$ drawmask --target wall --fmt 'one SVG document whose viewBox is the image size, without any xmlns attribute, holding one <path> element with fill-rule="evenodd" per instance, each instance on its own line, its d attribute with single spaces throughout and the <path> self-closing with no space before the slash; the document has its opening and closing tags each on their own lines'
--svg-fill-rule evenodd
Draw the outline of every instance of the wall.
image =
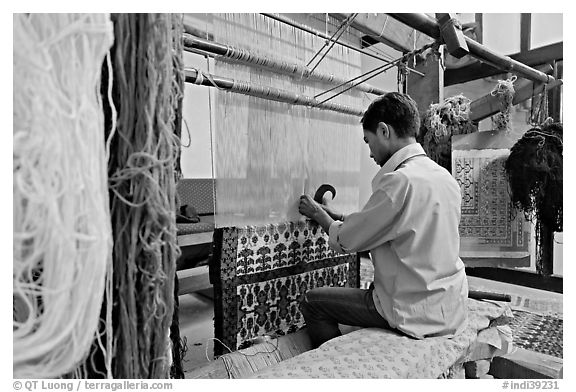
<svg viewBox="0 0 576 392">
<path fill-rule="evenodd" d="M 197 86 L 189 83 L 185 83 L 185 87 L 183 103 L 183 118 L 181 142 L 182 143 L 181 156 L 181 165 L 184 178 L 212 178 L 212 163 L 210 107 L 210 92 L 211 88 L 204 86 Z M 186 67 L 193 67 L 205 71 L 210 70 L 209 60 L 200 55 L 184 52 L 184 63 Z"/>
</svg>

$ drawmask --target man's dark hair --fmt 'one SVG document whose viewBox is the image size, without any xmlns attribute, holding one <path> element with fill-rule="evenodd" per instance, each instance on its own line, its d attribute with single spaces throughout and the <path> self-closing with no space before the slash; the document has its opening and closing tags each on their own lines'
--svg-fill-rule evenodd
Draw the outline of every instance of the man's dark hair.
<svg viewBox="0 0 576 392">
<path fill-rule="evenodd" d="M 390 92 L 379 97 L 372 101 L 364 113 L 361 122 L 365 130 L 372 132 L 376 132 L 377 126 L 380 121 L 390 125 L 395 129 L 397 136 L 402 138 L 409 137 L 416 137 L 420 127 L 420 117 L 416 103 L 409 95 L 396 92 Z"/>
</svg>

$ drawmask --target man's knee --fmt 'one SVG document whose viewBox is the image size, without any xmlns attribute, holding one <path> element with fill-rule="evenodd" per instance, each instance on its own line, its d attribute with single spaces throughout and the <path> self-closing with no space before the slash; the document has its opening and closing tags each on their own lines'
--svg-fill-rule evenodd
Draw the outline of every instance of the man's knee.
<svg viewBox="0 0 576 392">
<path fill-rule="evenodd" d="M 299 306 L 300 311 L 304 317 L 305 318 L 307 318 L 310 312 L 310 304 L 308 296 L 310 292 L 311 291 L 306 291 L 308 292 L 305 292 L 300 301 Z"/>
<path fill-rule="evenodd" d="M 310 316 L 312 313 L 316 313 L 316 309 L 318 304 L 323 296 L 324 288 L 316 288 L 309 290 L 303 295 L 299 305 L 300 307 L 300 311 L 304 316 L 305 318 Z"/>
<path fill-rule="evenodd" d="M 305 318 L 309 317 L 309 316 L 312 311 L 313 306 L 314 308 L 314 299 L 316 295 L 317 288 L 306 291 L 303 295 L 299 305 L 301 313 L 303 314 Z"/>
</svg>

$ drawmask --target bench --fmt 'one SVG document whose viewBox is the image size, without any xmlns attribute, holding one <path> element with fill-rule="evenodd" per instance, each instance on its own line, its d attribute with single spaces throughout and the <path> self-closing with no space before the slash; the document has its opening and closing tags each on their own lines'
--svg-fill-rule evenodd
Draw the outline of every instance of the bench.
<svg viewBox="0 0 576 392">
<path fill-rule="evenodd" d="M 181 179 L 176 186 L 179 200 L 179 206 L 192 206 L 198 213 L 201 222 L 195 223 L 177 223 L 177 243 L 181 250 L 181 255 L 177 262 L 177 274 L 179 282 L 179 295 L 209 289 L 211 286 L 209 282 L 207 265 L 212 251 L 212 244 L 214 229 L 214 180 L 210 178 L 200 178 L 196 179 Z"/>
</svg>

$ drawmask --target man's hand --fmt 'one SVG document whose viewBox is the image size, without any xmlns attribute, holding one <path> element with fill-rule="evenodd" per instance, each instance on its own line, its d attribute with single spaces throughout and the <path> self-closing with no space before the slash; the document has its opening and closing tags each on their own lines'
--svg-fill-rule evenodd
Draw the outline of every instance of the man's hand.
<svg viewBox="0 0 576 392">
<path fill-rule="evenodd" d="M 299 208 L 299 212 L 303 215 L 315 221 L 327 232 L 333 220 L 326 210 L 319 203 L 315 202 L 311 196 L 307 195 L 303 195 L 300 197 Z"/>
<path fill-rule="evenodd" d="M 303 195 L 300 197 L 299 208 L 299 212 L 303 215 L 313 220 L 318 221 L 319 215 L 325 212 L 321 205 L 313 200 L 311 196 L 307 195 Z"/>
</svg>

